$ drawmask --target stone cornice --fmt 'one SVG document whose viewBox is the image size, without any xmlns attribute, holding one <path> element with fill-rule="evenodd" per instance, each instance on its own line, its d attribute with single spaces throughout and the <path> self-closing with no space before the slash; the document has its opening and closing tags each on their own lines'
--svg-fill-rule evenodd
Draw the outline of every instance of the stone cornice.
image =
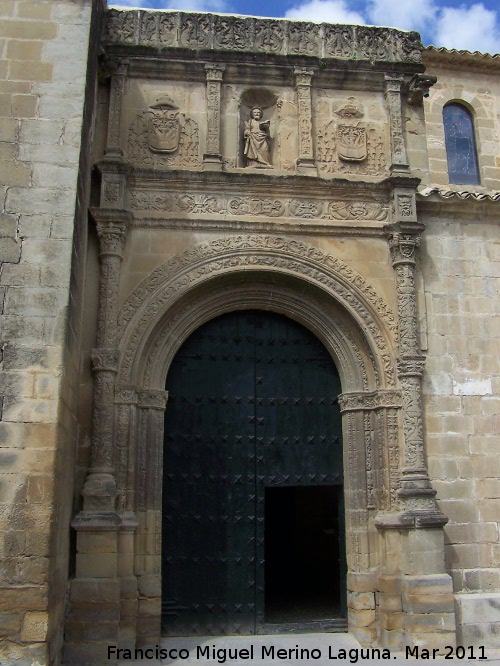
<svg viewBox="0 0 500 666">
<path fill-rule="evenodd" d="M 201 53 L 222 52 L 262 54 L 269 56 L 303 57 L 329 60 L 398 63 L 421 65 L 422 45 L 418 33 L 370 26 L 335 25 L 278 19 L 172 11 L 164 12 L 137 10 L 121 10 L 114 8 L 107 11 L 104 41 L 106 45 L 125 47 L 137 47 L 152 49 L 160 54 L 170 49 L 196 51 L 198 61 Z"/>
</svg>

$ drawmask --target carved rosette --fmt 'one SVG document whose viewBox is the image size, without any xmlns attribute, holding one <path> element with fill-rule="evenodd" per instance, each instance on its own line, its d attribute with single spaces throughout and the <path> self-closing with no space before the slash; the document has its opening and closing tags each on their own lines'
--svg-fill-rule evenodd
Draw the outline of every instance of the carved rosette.
<svg viewBox="0 0 500 666">
<path fill-rule="evenodd" d="M 205 168 L 222 170 L 222 158 L 220 146 L 221 100 L 221 86 L 225 67 L 222 65 L 210 65 L 205 65 L 206 77 L 207 117 L 207 135 L 206 152 L 203 159 Z"/>
<path fill-rule="evenodd" d="M 385 75 L 385 98 L 389 116 L 390 137 L 391 141 L 391 171 L 407 172 L 409 167 L 406 152 L 403 129 L 401 105 L 401 94 L 403 82 L 402 78 L 391 75 Z"/>
<path fill-rule="evenodd" d="M 313 152 L 312 127 L 312 110 L 311 91 L 313 71 L 300 68 L 295 68 L 294 72 L 298 106 L 299 146 L 299 157 L 297 161 L 297 165 L 300 171 L 316 173 L 316 167 Z"/>
</svg>

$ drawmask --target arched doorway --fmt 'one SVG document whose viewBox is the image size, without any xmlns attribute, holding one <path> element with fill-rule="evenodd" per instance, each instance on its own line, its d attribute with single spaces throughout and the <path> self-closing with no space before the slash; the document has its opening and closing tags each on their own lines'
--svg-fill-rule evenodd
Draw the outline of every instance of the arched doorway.
<svg viewBox="0 0 500 666">
<path fill-rule="evenodd" d="M 286 316 L 267 311 L 241 310 L 221 315 L 197 329 L 178 351 L 167 376 L 168 404 L 166 409 L 163 488 L 162 617 L 163 632 L 171 635 L 259 633 L 270 623 L 276 625 L 331 621 L 345 616 L 345 563 L 341 419 L 337 399 L 341 389 L 338 373 L 328 352 L 312 333 Z"/>
</svg>

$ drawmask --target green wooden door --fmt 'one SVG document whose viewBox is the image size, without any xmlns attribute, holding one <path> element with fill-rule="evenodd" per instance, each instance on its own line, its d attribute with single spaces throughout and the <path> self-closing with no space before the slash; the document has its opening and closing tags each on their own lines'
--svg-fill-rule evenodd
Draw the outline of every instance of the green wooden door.
<svg viewBox="0 0 500 666">
<path fill-rule="evenodd" d="M 265 620 L 265 489 L 303 487 L 342 487 L 341 421 L 337 400 L 340 389 L 338 373 L 323 345 L 308 330 L 284 316 L 264 311 L 236 311 L 214 319 L 195 331 L 178 352 L 169 371 L 166 385 L 169 395 L 165 419 L 163 502 L 163 632 L 172 635 L 197 635 L 252 634 L 258 632 Z M 340 574 L 342 566 L 333 561 Z"/>
</svg>

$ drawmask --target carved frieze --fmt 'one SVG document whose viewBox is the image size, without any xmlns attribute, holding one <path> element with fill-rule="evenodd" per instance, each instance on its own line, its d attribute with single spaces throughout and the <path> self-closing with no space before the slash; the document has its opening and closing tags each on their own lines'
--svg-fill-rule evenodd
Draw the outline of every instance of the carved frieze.
<svg viewBox="0 0 500 666">
<path fill-rule="evenodd" d="M 134 44 L 143 46 L 235 51 L 254 53 L 267 53 L 372 61 L 420 63 L 422 46 L 417 33 L 407 33 L 392 29 L 367 26 L 333 25 L 283 20 L 212 15 L 184 12 L 149 12 L 111 9 L 107 12 L 105 35 L 105 41 L 112 44 Z"/>
<path fill-rule="evenodd" d="M 395 390 L 382 390 L 374 392 L 360 392 L 344 393 L 339 396 L 339 404 L 341 412 L 357 411 L 374 410 L 384 408 L 397 408 L 401 407 L 402 401 L 402 396 L 401 391 Z"/>
<path fill-rule="evenodd" d="M 202 214 L 206 215 L 255 216 L 278 218 L 288 218 L 370 222 L 379 221 L 387 221 L 389 212 L 389 204 L 356 198 L 352 200 L 338 199 L 273 197 L 245 196 L 235 196 L 228 193 L 215 194 L 211 193 L 180 193 L 130 189 L 129 194 L 129 205 L 133 211 L 156 211 L 171 215 Z"/>
<path fill-rule="evenodd" d="M 157 100 L 147 111 L 139 114 L 130 127 L 128 142 L 128 157 L 130 161 L 144 167 L 160 169 L 171 168 L 200 168 L 201 162 L 199 155 L 199 133 L 197 123 L 183 114 L 172 99 L 165 95 Z"/>
</svg>

